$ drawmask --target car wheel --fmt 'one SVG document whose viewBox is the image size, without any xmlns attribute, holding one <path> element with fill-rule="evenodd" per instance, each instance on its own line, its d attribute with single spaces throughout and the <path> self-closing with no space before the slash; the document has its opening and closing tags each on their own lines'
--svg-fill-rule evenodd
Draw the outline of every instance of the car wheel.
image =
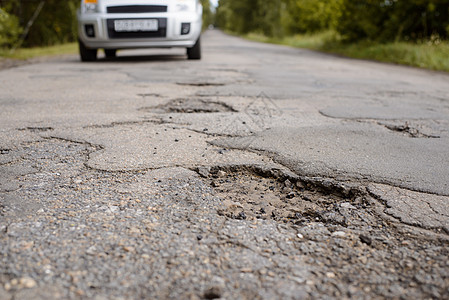
<svg viewBox="0 0 449 300">
<path fill-rule="evenodd" d="M 193 60 L 193 59 L 197 60 L 201 59 L 201 46 L 200 39 L 199 37 L 197 41 L 195 44 L 192 48 L 187 48 L 187 53 L 188 59 Z"/>
<path fill-rule="evenodd" d="M 85 62 L 94 61 L 97 59 L 97 49 L 91 49 L 87 48 L 81 40 L 78 40 L 79 45 L 79 49 L 81 61 Z"/>
<path fill-rule="evenodd" d="M 117 50 L 115 49 L 104 49 L 105 54 L 106 58 L 115 58 L 117 53 Z"/>
</svg>

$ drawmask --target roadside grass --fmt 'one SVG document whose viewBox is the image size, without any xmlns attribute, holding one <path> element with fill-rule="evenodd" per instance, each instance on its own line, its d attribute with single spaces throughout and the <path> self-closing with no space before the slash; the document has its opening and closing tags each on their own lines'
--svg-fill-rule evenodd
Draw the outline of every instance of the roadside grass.
<svg viewBox="0 0 449 300">
<path fill-rule="evenodd" d="M 67 54 L 73 54 L 77 53 L 78 49 L 77 43 L 68 43 L 64 44 L 46 47 L 27 48 L 23 48 L 17 49 L 14 52 L 9 49 L 0 49 L 0 59 L 5 58 L 21 60 L 25 60 L 43 56 L 51 56 Z"/>
<path fill-rule="evenodd" d="M 280 39 L 271 38 L 258 34 L 253 33 L 243 36 L 251 40 L 269 43 L 286 45 L 294 47 L 303 48 L 360 59 L 373 60 L 382 62 L 399 64 L 428 69 L 432 70 L 449 72 L 449 41 L 427 41 L 414 43 L 412 42 L 395 42 L 383 44 L 372 42 L 361 42 L 349 44 L 340 42 L 336 34 L 330 31 L 324 33 L 291 36 Z"/>
</svg>

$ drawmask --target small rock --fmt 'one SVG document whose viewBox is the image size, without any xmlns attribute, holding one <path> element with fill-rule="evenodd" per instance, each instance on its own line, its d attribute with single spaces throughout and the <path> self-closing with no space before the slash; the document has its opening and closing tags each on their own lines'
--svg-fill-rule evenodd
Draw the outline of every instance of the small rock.
<svg viewBox="0 0 449 300">
<path fill-rule="evenodd" d="M 135 250 L 134 247 L 128 246 L 124 246 L 123 249 L 125 252 L 133 252 Z"/>
<path fill-rule="evenodd" d="M 220 177 L 224 177 L 228 174 L 227 173 L 221 170 L 217 172 L 217 176 Z"/>
<path fill-rule="evenodd" d="M 335 237 L 345 237 L 346 235 L 346 233 L 342 231 L 336 231 L 332 233 L 332 236 Z"/>
<path fill-rule="evenodd" d="M 292 199 L 297 195 L 293 192 L 290 192 L 286 197 L 288 199 Z"/>
<path fill-rule="evenodd" d="M 206 290 L 203 295 L 205 299 L 216 299 L 221 298 L 222 294 L 222 290 L 221 287 L 215 286 Z"/>
<path fill-rule="evenodd" d="M 304 284 L 306 281 L 304 278 L 296 277 L 291 277 L 292 280 L 299 284 Z"/>
<path fill-rule="evenodd" d="M 340 205 L 342 208 L 351 209 L 356 209 L 356 207 L 355 207 L 351 204 L 347 202 L 343 203 Z"/>
<path fill-rule="evenodd" d="M 299 181 L 296 182 L 296 187 L 300 189 L 304 189 L 305 188 L 305 184 L 303 182 Z"/>
<path fill-rule="evenodd" d="M 213 180 L 211 184 L 213 188 L 214 187 L 219 187 L 220 185 L 218 182 L 214 181 Z"/>
<path fill-rule="evenodd" d="M 371 245 L 372 243 L 372 239 L 369 237 L 365 235 L 360 235 L 360 238 L 361 242 L 366 243 L 364 244 Z"/>
<path fill-rule="evenodd" d="M 24 277 L 19 280 L 19 286 L 23 288 L 27 288 L 29 289 L 33 288 L 37 286 L 37 282 L 33 279 L 29 277 Z"/>
<path fill-rule="evenodd" d="M 95 255 L 97 254 L 97 250 L 95 246 L 93 246 L 89 247 L 86 251 L 86 254 L 91 255 Z"/>
<path fill-rule="evenodd" d="M 402 240 L 401 245 L 406 246 L 410 246 L 411 243 L 408 241 L 403 241 Z"/>
<path fill-rule="evenodd" d="M 197 240 L 200 241 L 204 238 L 203 237 L 202 235 L 197 235 Z"/>
<path fill-rule="evenodd" d="M 210 168 L 208 167 L 199 167 L 198 169 L 198 173 L 203 177 L 208 177 L 210 173 Z"/>
<path fill-rule="evenodd" d="M 11 290 L 12 288 L 12 284 L 10 283 L 5 283 L 4 286 L 5 291 L 7 291 L 7 292 Z"/>
<path fill-rule="evenodd" d="M 304 240 L 304 236 L 300 233 L 299 234 L 298 232 L 297 237 L 302 240 L 303 238 Z"/>
<path fill-rule="evenodd" d="M 247 218 L 245 213 L 244 212 L 240 212 L 237 216 L 236 219 L 243 220 L 245 220 Z"/>
<path fill-rule="evenodd" d="M 326 278 L 327 277 L 331 279 L 336 277 L 335 273 L 331 272 L 327 272 L 326 274 Z"/>
</svg>

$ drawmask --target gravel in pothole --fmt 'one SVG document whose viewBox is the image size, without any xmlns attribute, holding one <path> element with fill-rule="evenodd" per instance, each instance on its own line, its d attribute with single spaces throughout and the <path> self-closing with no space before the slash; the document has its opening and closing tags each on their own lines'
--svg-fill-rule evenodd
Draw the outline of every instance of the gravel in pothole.
<svg viewBox="0 0 449 300">
<path fill-rule="evenodd" d="M 313 185 L 296 179 L 281 179 L 273 177 L 263 177 L 246 170 L 234 172 L 228 172 L 216 169 L 211 175 L 211 184 L 215 189 L 220 197 L 224 199 L 223 208 L 219 210 L 219 214 L 235 219 L 246 219 L 251 220 L 256 219 L 273 220 L 281 222 L 299 225 L 305 222 L 319 221 L 346 226 L 350 224 L 355 225 L 365 224 L 374 225 L 378 222 L 372 213 L 365 209 L 371 205 L 366 197 L 355 190 L 340 191 L 335 188 L 334 192 Z"/>
<path fill-rule="evenodd" d="M 142 111 L 158 113 L 207 113 L 230 112 L 236 112 L 231 106 L 226 104 L 222 102 L 218 102 L 209 100 L 191 98 L 193 99 L 176 99 L 172 100 L 165 104 L 160 105 L 155 107 L 147 107 L 139 109 Z"/>
</svg>

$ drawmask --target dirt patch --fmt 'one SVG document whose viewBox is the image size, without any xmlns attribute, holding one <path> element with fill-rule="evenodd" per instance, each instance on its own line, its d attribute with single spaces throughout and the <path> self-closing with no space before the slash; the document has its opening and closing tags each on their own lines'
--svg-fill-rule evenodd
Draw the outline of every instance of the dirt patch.
<svg viewBox="0 0 449 300">
<path fill-rule="evenodd" d="M 220 102 L 212 101 L 205 99 L 174 99 L 164 104 L 154 107 L 147 107 L 139 109 L 146 112 L 167 113 L 208 113 L 231 112 L 237 112 L 232 107 L 224 103 Z"/>
</svg>

